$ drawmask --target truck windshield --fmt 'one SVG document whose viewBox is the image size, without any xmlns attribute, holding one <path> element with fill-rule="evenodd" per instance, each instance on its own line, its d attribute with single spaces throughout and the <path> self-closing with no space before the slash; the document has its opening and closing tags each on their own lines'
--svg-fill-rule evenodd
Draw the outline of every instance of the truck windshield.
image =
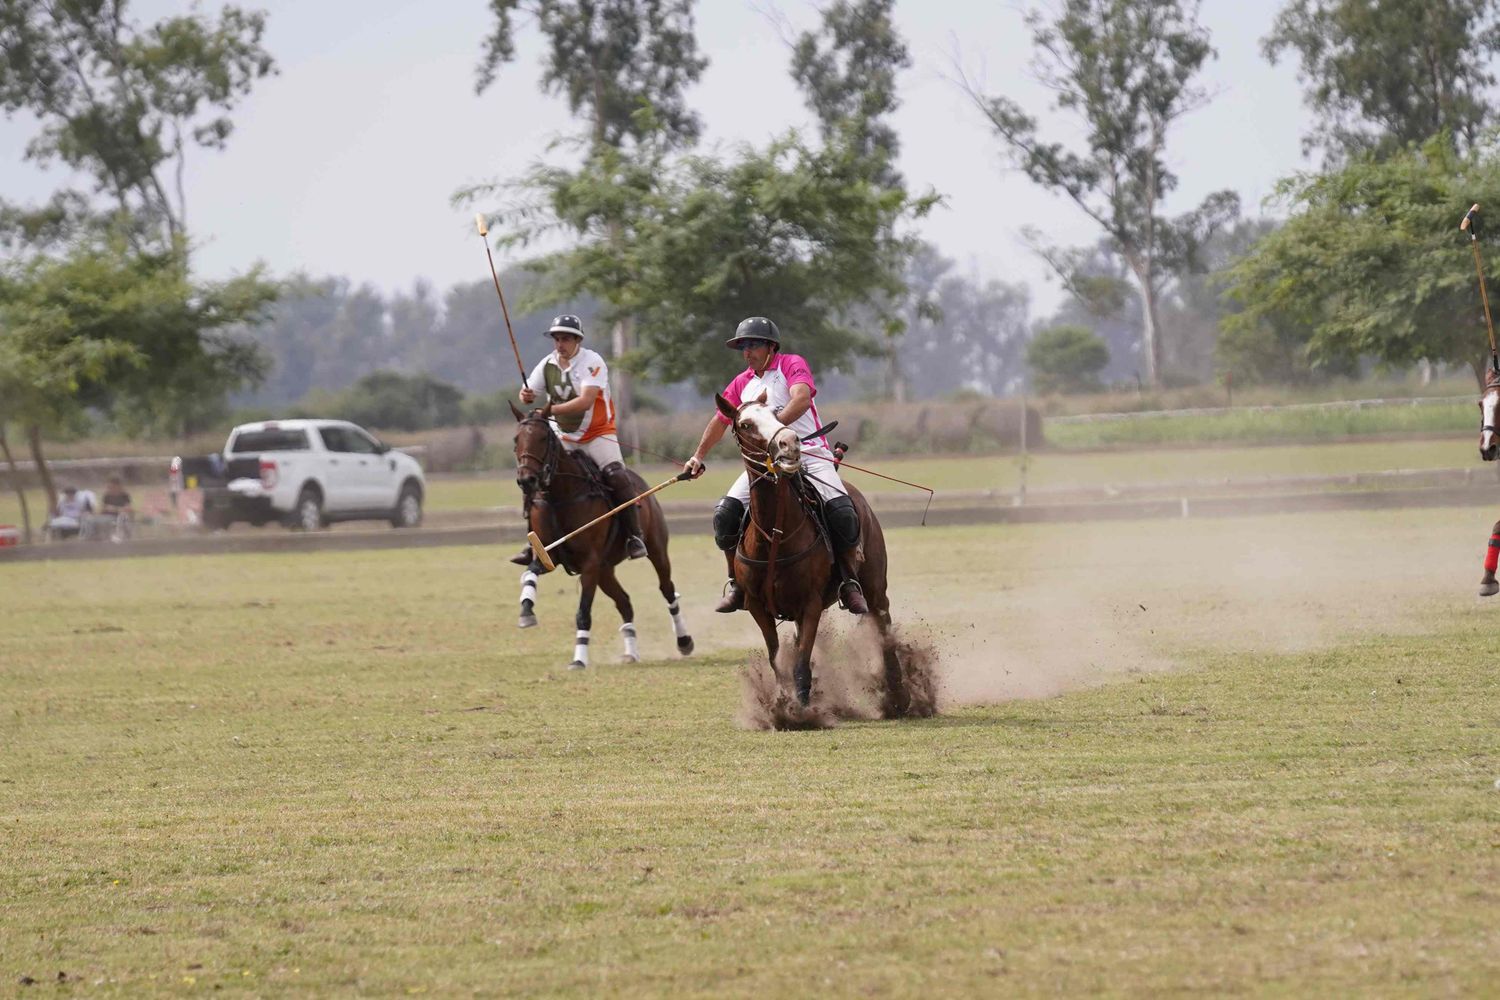
<svg viewBox="0 0 1500 1000">
<path fill-rule="evenodd" d="M 309 446 L 305 430 L 276 429 L 274 430 L 244 431 L 235 436 L 229 448 L 230 453 L 246 453 L 280 451 L 299 451 L 308 450 Z"/>
</svg>

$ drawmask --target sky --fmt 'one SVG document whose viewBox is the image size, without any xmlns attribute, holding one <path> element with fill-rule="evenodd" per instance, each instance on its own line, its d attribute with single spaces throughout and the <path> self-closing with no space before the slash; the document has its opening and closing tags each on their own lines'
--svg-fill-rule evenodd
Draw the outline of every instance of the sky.
<svg viewBox="0 0 1500 1000">
<path fill-rule="evenodd" d="M 414 4 L 406 0 L 365 0 L 357 6 L 331 0 L 248 0 L 269 15 L 265 45 L 280 65 L 279 75 L 261 82 L 233 115 L 237 127 L 226 152 L 197 151 L 187 167 L 188 226 L 199 242 L 197 265 L 207 276 L 224 277 L 263 261 L 274 274 L 342 275 L 392 293 L 425 278 L 439 289 L 489 276 L 470 210 L 451 206 L 454 190 L 473 183 L 517 177 L 538 160 L 558 158 L 548 144 L 574 128 L 565 101 L 538 91 L 541 40 L 531 26 L 521 27 L 517 57 L 482 96 L 474 94 L 474 69 L 492 17 L 484 0 Z M 1034 317 L 1053 311 L 1063 295 L 1019 237 L 1023 226 L 1039 227 L 1057 244 L 1091 244 L 1100 234 L 1081 212 L 1006 167 L 1002 147 L 954 80 L 961 73 L 1021 103 L 1058 140 L 1073 136 L 1066 117 L 1048 113 L 1050 94 L 1036 82 L 1021 7 L 1001 0 L 899 0 L 895 16 L 915 62 L 900 80 L 902 105 L 894 120 L 902 143 L 900 168 L 914 190 L 934 189 L 945 202 L 920 224 L 920 233 L 973 277 L 1026 283 L 1032 288 Z M 1239 191 L 1247 214 L 1278 213 L 1261 207 L 1279 178 L 1309 167 L 1299 144 L 1309 124 L 1293 64 L 1268 65 L 1259 50 L 1279 3 L 1205 0 L 1201 17 L 1219 54 L 1200 77 L 1214 100 L 1176 126 L 1167 157 L 1181 181 L 1165 207 L 1169 213 L 1189 210 L 1213 190 Z M 696 36 L 710 66 L 687 98 L 703 119 L 705 147 L 760 145 L 791 128 L 811 130 L 811 118 L 790 76 L 786 31 L 815 27 L 816 7 L 800 0 L 698 0 Z M 21 156 L 36 122 L 18 118 L 0 122 L 0 192 L 12 200 L 41 200 L 69 179 L 56 169 L 44 172 Z M 190 8 L 169 0 L 139 0 L 130 7 L 140 23 Z"/>
</svg>

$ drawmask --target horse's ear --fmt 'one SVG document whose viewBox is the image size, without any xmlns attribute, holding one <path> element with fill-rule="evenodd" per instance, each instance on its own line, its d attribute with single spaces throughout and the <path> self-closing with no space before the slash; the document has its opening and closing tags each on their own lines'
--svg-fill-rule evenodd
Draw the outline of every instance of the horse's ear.
<svg viewBox="0 0 1500 1000">
<path fill-rule="evenodd" d="M 737 409 L 731 404 L 719 393 L 715 393 L 715 403 L 719 411 L 726 417 L 732 421 L 737 417 Z"/>
<path fill-rule="evenodd" d="M 768 390 L 764 389 L 756 401 L 757 402 L 762 405 L 766 405 L 768 400 Z"/>
<path fill-rule="evenodd" d="M 522 421 L 526 418 L 513 401 L 508 400 L 509 407 L 513 415 L 518 422 Z"/>
</svg>

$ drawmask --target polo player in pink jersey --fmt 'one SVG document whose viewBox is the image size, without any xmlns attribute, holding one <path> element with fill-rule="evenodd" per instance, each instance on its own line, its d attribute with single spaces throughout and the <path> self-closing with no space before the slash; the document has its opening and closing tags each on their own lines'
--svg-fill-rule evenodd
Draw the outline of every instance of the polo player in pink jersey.
<svg viewBox="0 0 1500 1000">
<path fill-rule="evenodd" d="M 780 421 L 826 454 L 832 454 L 827 439 L 814 434 L 822 427 L 814 400 L 817 390 L 810 367 L 802 356 L 780 353 L 780 333 L 775 323 L 764 317 L 750 317 L 741 322 L 726 346 L 741 351 L 748 367 L 731 381 L 722 394 L 735 408 L 765 392 Z M 824 502 L 825 515 L 841 575 L 840 604 L 856 616 L 868 613 L 868 607 L 857 580 L 856 554 L 860 539 L 860 519 L 832 461 L 803 449 L 801 467 Z M 744 593 L 734 579 L 734 560 L 750 490 L 748 472 L 743 472 L 715 508 L 713 523 L 716 545 L 725 552 L 730 576 L 725 595 L 715 610 L 725 614 L 744 609 Z M 702 474 L 705 457 L 730 427 L 730 420 L 716 411 L 706 426 L 697 449 L 683 467 L 694 478 Z"/>
</svg>

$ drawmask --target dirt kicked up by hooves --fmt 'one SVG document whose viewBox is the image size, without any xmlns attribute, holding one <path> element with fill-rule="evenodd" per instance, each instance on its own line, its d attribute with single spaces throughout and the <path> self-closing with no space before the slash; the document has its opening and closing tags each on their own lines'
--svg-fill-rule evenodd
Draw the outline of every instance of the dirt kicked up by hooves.
<svg viewBox="0 0 1500 1000">
<path fill-rule="evenodd" d="M 932 717 L 938 713 L 939 672 L 936 652 L 928 642 L 897 637 L 892 647 L 901 673 L 900 690 L 887 683 L 886 656 L 877 631 L 864 622 L 851 630 L 831 629 L 820 635 L 814 654 L 814 684 L 810 704 L 803 706 L 791 689 L 793 647 L 787 646 L 774 672 L 761 652 L 753 655 L 741 672 L 742 699 L 736 722 L 744 728 L 755 730 L 800 731 L 832 728 L 843 720 L 871 720 Z"/>
</svg>

